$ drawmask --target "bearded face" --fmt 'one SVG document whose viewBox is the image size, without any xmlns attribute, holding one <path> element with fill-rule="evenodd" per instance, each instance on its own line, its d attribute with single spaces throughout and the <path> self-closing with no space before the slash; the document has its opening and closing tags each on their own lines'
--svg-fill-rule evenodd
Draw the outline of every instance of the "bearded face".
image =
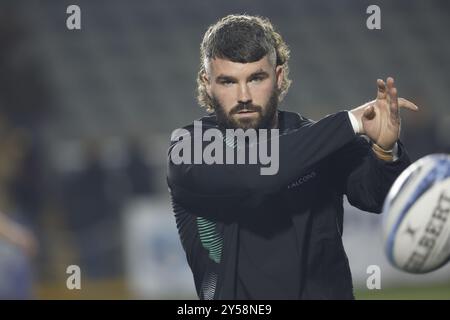
<svg viewBox="0 0 450 320">
<path fill-rule="evenodd" d="M 211 60 L 209 64 L 208 81 L 208 94 L 216 114 L 219 125 L 223 128 L 236 128 L 249 129 L 274 128 L 277 124 L 277 112 L 279 96 L 279 90 L 282 74 L 282 68 L 274 65 L 267 55 L 255 62 L 245 63 L 233 62 L 229 60 L 217 58 Z"/>
<path fill-rule="evenodd" d="M 240 128 L 244 129 L 261 129 L 263 128 L 268 129 L 276 126 L 276 116 L 278 105 L 278 93 L 276 88 L 274 88 L 269 100 L 264 106 L 256 105 L 252 103 L 240 103 L 235 106 L 228 112 L 226 110 L 220 103 L 215 95 L 211 98 L 219 126 L 223 128 L 229 128 L 236 129 Z"/>
</svg>

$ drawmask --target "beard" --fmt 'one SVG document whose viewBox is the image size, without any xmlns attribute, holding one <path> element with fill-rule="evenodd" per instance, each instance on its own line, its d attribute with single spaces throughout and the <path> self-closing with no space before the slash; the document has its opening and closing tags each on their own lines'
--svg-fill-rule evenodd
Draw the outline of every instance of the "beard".
<svg viewBox="0 0 450 320">
<path fill-rule="evenodd" d="M 249 103 L 241 103 L 232 108 L 228 113 L 224 111 L 223 107 L 215 96 L 211 97 L 212 104 L 216 113 L 216 116 L 219 127 L 223 129 L 250 129 L 269 129 L 274 127 L 276 119 L 276 114 L 278 107 L 278 101 L 279 93 L 277 88 L 274 88 L 267 104 L 263 107 Z M 256 113 L 257 117 L 243 117 L 242 119 L 238 119 L 232 116 L 243 110 L 252 111 Z"/>
</svg>

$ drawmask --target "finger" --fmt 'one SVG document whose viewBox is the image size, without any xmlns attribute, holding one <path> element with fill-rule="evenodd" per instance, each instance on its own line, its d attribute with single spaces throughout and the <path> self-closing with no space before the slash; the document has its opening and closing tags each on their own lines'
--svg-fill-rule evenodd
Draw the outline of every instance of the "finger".
<svg viewBox="0 0 450 320">
<path fill-rule="evenodd" d="M 377 93 L 377 99 L 385 99 L 386 97 L 386 86 L 383 80 L 379 79 L 377 81 L 378 92 Z"/>
<path fill-rule="evenodd" d="M 393 77 L 388 77 L 386 81 L 387 93 L 387 98 L 390 105 L 391 94 L 391 90 L 395 87 L 394 82 L 394 81 Z"/>
<path fill-rule="evenodd" d="M 394 88 L 394 78 L 392 77 L 388 77 L 386 81 L 387 85 L 387 88 L 390 89 Z"/>
<path fill-rule="evenodd" d="M 398 104 L 399 108 L 403 108 L 408 109 L 412 111 L 417 111 L 419 110 L 418 106 L 417 106 L 413 103 L 403 98 L 398 98 Z"/>
<path fill-rule="evenodd" d="M 363 118 L 368 119 L 366 120 L 371 120 L 376 116 L 375 109 L 373 105 L 369 105 L 371 106 L 366 107 L 363 114 Z"/>
<path fill-rule="evenodd" d="M 397 94 L 397 89 L 391 85 L 388 92 L 389 96 L 389 100 L 388 98 L 389 103 L 390 117 L 394 124 L 395 123 L 399 123 L 400 114 L 399 112 Z"/>
<path fill-rule="evenodd" d="M 399 110 L 398 105 L 397 89 L 395 87 L 391 87 L 388 91 L 389 97 L 389 105 L 391 113 L 391 114 L 396 115 L 398 115 Z"/>
</svg>

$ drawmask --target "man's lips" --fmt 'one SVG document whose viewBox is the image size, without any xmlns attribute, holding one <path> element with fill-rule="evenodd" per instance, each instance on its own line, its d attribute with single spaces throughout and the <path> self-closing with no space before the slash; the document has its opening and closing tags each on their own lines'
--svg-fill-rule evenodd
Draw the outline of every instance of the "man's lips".
<svg viewBox="0 0 450 320">
<path fill-rule="evenodd" d="M 252 110 L 241 110 L 236 113 L 238 114 L 246 114 L 255 113 L 258 111 Z"/>
<path fill-rule="evenodd" d="M 236 116 L 240 118 L 251 117 L 256 117 L 254 116 L 258 113 L 256 111 L 252 111 L 246 110 L 248 111 L 240 111 L 236 113 Z"/>
</svg>

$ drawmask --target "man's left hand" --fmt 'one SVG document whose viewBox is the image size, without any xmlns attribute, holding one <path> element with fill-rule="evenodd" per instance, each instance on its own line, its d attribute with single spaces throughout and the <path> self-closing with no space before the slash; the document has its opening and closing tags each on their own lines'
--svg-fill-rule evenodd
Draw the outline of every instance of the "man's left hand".
<svg viewBox="0 0 450 320">
<path fill-rule="evenodd" d="M 414 103 L 402 98 L 398 98 L 397 94 L 397 90 L 394 84 L 394 79 L 390 77 L 386 80 L 387 86 L 383 80 L 379 79 L 377 81 L 378 88 L 377 99 L 367 103 L 351 111 L 358 120 L 360 127 L 361 133 L 366 135 L 376 144 L 384 150 L 391 150 L 395 144 L 399 137 L 401 124 L 400 113 L 400 108 L 405 108 L 416 112 L 418 108 Z"/>
</svg>

